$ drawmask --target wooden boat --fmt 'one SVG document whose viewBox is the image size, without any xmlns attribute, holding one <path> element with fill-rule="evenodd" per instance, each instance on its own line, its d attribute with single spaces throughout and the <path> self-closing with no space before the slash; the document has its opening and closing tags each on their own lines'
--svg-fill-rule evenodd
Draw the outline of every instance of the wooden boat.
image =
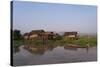
<svg viewBox="0 0 100 67">
<path fill-rule="evenodd" d="M 84 46 L 76 45 L 68 45 L 64 46 L 64 48 L 69 48 L 67 47 L 74 48 L 88 48 L 88 46 Z"/>
</svg>

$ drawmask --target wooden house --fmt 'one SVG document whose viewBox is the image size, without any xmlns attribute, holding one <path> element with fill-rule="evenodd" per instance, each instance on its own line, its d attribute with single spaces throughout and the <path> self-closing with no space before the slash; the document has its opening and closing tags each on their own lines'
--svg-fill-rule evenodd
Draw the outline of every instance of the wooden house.
<svg viewBox="0 0 100 67">
<path fill-rule="evenodd" d="M 46 32 L 43 30 L 32 30 L 29 34 L 29 39 L 32 39 L 30 40 L 35 39 L 40 39 L 41 38 L 41 34 Z"/>
<path fill-rule="evenodd" d="M 23 35 L 25 40 L 26 39 L 32 40 L 37 39 L 46 40 L 53 39 L 55 36 L 54 32 L 46 32 L 43 30 L 32 30 L 31 32 L 27 33 L 26 33 Z"/>
<path fill-rule="evenodd" d="M 77 32 L 65 32 L 64 35 L 65 38 L 70 39 L 78 39 L 77 33 L 78 34 Z"/>
<path fill-rule="evenodd" d="M 49 40 L 54 38 L 55 35 L 54 32 L 44 32 L 46 33 L 42 33 L 42 38 L 45 39 Z"/>
<path fill-rule="evenodd" d="M 25 33 L 23 36 L 24 39 L 27 40 L 29 39 L 29 33 Z"/>
</svg>

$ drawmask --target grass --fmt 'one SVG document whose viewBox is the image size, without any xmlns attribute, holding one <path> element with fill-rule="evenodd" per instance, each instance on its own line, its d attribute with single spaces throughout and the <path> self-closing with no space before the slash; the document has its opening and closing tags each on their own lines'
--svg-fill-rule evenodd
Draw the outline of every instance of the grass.
<svg viewBox="0 0 100 67">
<path fill-rule="evenodd" d="M 82 46 L 86 46 L 88 44 L 91 46 L 96 46 L 97 44 L 97 38 L 95 37 L 88 37 L 90 38 L 86 37 L 81 37 L 77 40 L 72 40 L 64 38 L 62 41 L 61 39 L 61 43 L 68 44 L 73 44 Z"/>
<path fill-rule="evenodd" d="M 48 40 L 43 42 L 42 40 L 15 40 L 13 41 L 14 47 L 18 47 L 22 45 L 35 45 L 40 46 L 45 44 L 49 44 L 50 45 L 51 44 L 52 46 L 52 44 L 60 46 L 65 46 L 63 45 L 71 44 L 83 46 L 87 46 L 85 45 L 88 44 L 91 46 L 96 46 L 97 44 L 97 38 L 95 37 L 88 37 L 90 38 L 86 37 L 81 37 L 77 40 L 72 40 L 64 38 L 63 38 L 60 40 Z"/>
<path fill-rule="evenodd" d="M 81 37 L 81 38 L 75 41 L 74 42 L 74 43 L 82 46 L 86 46 L 88 44 L 91 46 L 96 46 L 97 44 L 97 38 L 95 37 L 86 38 L 88 37 Z"/>
<path fill-rule="evenodd" d="M 24 42 L 22 40 L 13 40 L 13 47 L 19 48 L 17 47 L 21 46 Z"/>
</svg>

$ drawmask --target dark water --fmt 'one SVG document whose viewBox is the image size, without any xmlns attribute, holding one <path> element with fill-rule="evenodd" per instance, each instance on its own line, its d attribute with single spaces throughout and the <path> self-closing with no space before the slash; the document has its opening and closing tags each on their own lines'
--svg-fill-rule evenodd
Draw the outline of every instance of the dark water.
<svg viewBox="0 0 100 67">
<path fill-rule="evenodd" d="M 62 46 L 55 46 L 57 47 L 50 46 L 52 47 L 48 46 L 51 48 L 44 47 L 41 49 L 37 49 L 39 48 L 32 50 L 34 51 L 29 51 L 29 50 L 22 48 L 25 46 L 21 46 L 18 51 L 19 52 L 14 52 L 13 55 L 13 64 L 16 65 L 30 65 L 45 64 L 50 64 L 59 63 L 63 63 L 78 62 L 92 61 L 96 61 L 97 59 L 97 49 L 96 47 L 88 48 L 65 48 Z"/>
</svg>

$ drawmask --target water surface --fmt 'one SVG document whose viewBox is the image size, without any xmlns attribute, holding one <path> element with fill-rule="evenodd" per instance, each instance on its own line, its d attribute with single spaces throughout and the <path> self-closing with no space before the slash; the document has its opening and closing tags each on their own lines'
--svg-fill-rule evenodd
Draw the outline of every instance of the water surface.
<svg viewBox="0 0 100 67">
<path fill-rule="evenodd" d="M 42 49 L 41 50 L 37 49 L 39 50 L 30 51 L 26 49 L 22 48 L 25 46 L 20 46 L 19 50 L 17 51 L 19 52 L 14 52 L 13 55 L 13 62 L 14 66 L 19 65 L 30 65 L 45 64 L 50 64 L 59 63 L 63 63 L 78 62 L 92 61 L 96 61 L 97 59 L 97 49 L 96 47 L 88 48 L 65 48 L 62 46 L 58 46 L 50 48 L 45 48 L 47 47 L 43 48 L 41 47 Z"/>
</svg>

